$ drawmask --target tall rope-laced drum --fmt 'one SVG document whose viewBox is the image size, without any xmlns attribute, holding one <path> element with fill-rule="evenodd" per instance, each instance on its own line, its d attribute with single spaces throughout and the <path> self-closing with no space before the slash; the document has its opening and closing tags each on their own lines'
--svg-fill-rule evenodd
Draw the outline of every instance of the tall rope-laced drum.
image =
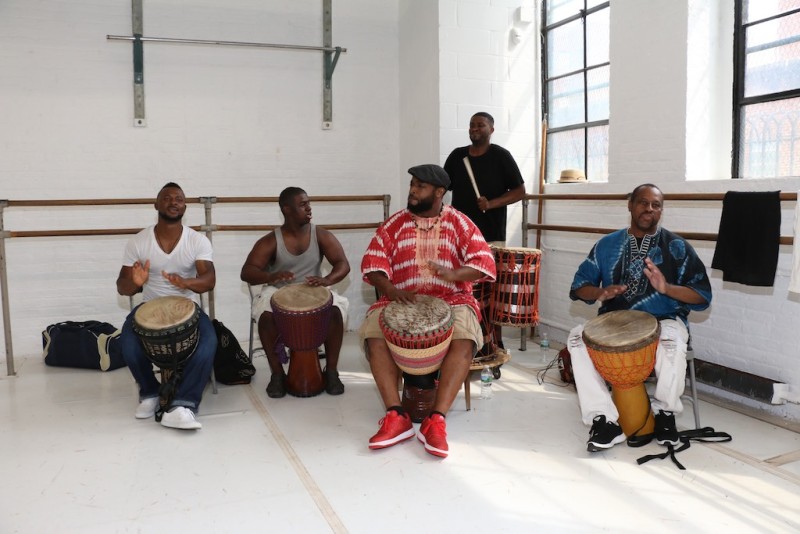
<svg viewBox="0 0 800 534">
<path fill-rule="evenodd" d="M 541 250 L 529 248 L 518 248 L 494 247 L 497 266 L 497 276 L 496 281 L 492 288 L 491 305 L 491 316 L 494 323 L 499 325 L 520 327 L 535 326 L 539 323 L 538 305 L 539 266 L 541 257 Z"/>
<path fill-rule="evenodd" d="M 291 350 L 286 384 L 288 393 L 298 397 L 309 397 L 317 395 L 323 391 L 325 387 L 317 350 L 327 337 L 332 312 L 333 295 L 327 288 L 319 286 L 311 286 L 304 284 L 292 284 L 281 288 L 273 294 L 270 301 L 276 326 L 284 344 Z"/>
<path fill-rule="evenodd" d="M 495 328 L 491 318 L 491 303 L 493 282 L 484 281 L 473 283 L 473 295 L 476 300 L 481 311 L 480 324 L 483 336 L 483 347 L 479 347 L 479 353 L 476 359 L 488 359 L 492 357 L 498 349 L 499 344 L 495 334 Z"/>
<path fill-rule="evenodd" d="M 612 385 L 612 398 L 619 412 L 619 422 L 626 436 L 645 436 L 653 433 L 655 424 L 644 383 L 654 368 L 655 358 L 661 328 L 655 317 L 643 311 L 627 310 L 607 312 L 590 320 L 584 326 L 583 339 L 593 363 L 602 377 Z"/>
<path fill-rule="evenodd" d="M 194 353 L 197 346 L 200 309 L 198 305 L 188 298 L 177 296 L 167 296 L 153 299 L 139 306 L 134 315 L 133 330 L 139 337 L 146 355 L 151 362 L 160 368 L 162 377 L 161 386 L 159 391 L 160 407 L 156 414 L 156 420 L 160 420 L 163 413 L 171 401 L 181 377 L 181 371 L 186 362 Z"/>
</svg>

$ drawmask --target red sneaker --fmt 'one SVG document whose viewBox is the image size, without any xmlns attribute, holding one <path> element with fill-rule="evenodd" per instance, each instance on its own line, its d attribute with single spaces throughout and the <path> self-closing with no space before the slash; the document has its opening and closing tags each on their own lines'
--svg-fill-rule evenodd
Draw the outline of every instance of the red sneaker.
<svg viewBox="0 0 800 534">
<path fill-rule="evenodd" d="M 418 438 L 424 445 L 427 452 L 433 455 L 444 458 L 447 457 L 449 449 L 446 439 L 446 425 L 445 418 L 437 413 L 430 416 L 424 419 L 420 427 Z"/>
<path fill-rule="evenodd" d="M 391 409 L 379 422 L 380 428 L 378 432 L 369 439 L 369 449 L 380 449 L 389 447 L 395 444 L 414 437 L 414 431 L 410 417 L 406 414 L 402 415 Z"/>
</svg>

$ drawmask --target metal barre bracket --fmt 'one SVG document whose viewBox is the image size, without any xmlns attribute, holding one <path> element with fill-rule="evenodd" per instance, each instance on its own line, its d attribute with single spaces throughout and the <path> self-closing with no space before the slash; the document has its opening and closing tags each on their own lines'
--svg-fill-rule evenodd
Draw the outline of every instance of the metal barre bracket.
<svg viewBox="0 0 800 534">
<path fill-rule="evenodd" d="M 306 51 L 323 51 L 323 116 L 322 129 L 327 130 L 332 129 L 332 77 L 341 53 L 348 52 L 346 48 L 332 46 L 332 31 L 331 0 L 323 0 L 323 46 L 312 46 L 233 41 L 156 37 L 143 37 L 143 13 L 142 0 L 132 0 L 132 36 L 106 35 L 107 40 L 133 41 L 134 99 L 134 127 L 146 127 L 146 121 L 144 107 L 144 78 L 143 74 L 144 62 L 144 42 L 157 42 L 179 44 L 190 44 L 249 47 Z"/>
</svg>

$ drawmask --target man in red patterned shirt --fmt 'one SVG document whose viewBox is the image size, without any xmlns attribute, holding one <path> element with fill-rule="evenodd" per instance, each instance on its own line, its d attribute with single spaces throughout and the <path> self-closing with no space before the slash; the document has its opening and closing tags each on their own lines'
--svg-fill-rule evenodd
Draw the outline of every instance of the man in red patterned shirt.
<svg viewBox="0 0 800 534">
<path fill-rule="evenodd" d="M 369 361 L 371 370 L 386 410 L 378 431 L 369 441 L 370 450 L 385 448 L 415 436 L 412 421 L 402 407 L 397 385 L 402 373 L 391 356 L 379 324 L 380 312 L 391 300 L 406 304 L 415 302 L 416 295 L 430 295 L 444 300 L 451 306 L 455 324 L 453 337 L 441 366 L 438 387 L 431 414 L 422 421 L 418 437 L 430 454 L 444 458 L 448 454 L 445 417 L 468 373 L 473 357 L 484 341 L 479 321 L 480 310 L 472 291 L 473 281 L 495 280 L 496 270 L 494 257 L 478 228 L 468 217 L 450 206 L 443 205 L 443 197 L 451 182 L 447 174 L 439 165 L 421 165 L 410 168 L 411 179 L 407 208 L 395 213 L 379 227 L 362 260 L 361 269 L 365 281 L 376 287 L 381 296 L 370 308 L 359 332 Z"/>
</svg>

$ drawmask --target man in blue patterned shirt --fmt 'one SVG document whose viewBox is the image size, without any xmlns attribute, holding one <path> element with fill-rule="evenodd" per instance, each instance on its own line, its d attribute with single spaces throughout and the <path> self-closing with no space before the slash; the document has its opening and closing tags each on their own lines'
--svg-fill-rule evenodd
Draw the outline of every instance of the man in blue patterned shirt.
<svg viewBox="0 0 800 534">
<path fill-rule="evenodd" d="M 616 310 L 640 310 L 649 313 L 659 320 L 661 329 L 659 345 L 656 354 L 655 370 L 658 381 L 652 405 L 656 423 L 656 440 L 663 445 L 679 443 L 674 414 L 682 411 L 681 395 L 685 386 L 686 354 L 688 339 L 688 315 L 691 310 L 704 310 L 710 305 L 712 294 L 705 266 L 689 243 L 679 236 L 659 226 L 663 205 L 663 193 L 654 184 L 644 184 L 635 188 L 629 197 L 628 210 L 631 215 L 630 227 L 607 235 L 598 241 L 578 268 L 570 289 L 570 298 L 592 304 L 597 300 L 601 303 L 598 314 Z M 604 381 L 592 363 L 582 338 L 583 324 L 570 331 L 568 344 L 583 420 L 591 429 L 587 448 L 591 452 L 607 449 L 627 439 L 618 423 L 619 414 Z"/>
</svg>

